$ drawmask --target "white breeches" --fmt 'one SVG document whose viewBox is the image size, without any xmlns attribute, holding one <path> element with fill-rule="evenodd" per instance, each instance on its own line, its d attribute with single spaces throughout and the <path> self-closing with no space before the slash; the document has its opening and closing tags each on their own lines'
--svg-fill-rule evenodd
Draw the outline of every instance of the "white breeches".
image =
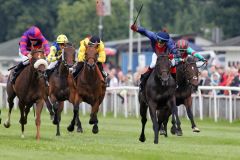
<svg viewBox="0 0 240 160">
<path fill-rule="evenodd" d="M 19 55 L 21 59 L 21 62 L 23 62 L 23 65 L 26 65 L 29 64 L 29 60 L 28 60 L 28 57 L 22 54 L 19 47 Z M 25 61 L 26 59 L 27 61 Z M 25 62 L 24 61 L 25 61 Z"/>
<path fill-rule="evenodd" d="M 155 67 L 157 59 L 157 54 L 154 52 L 152 55 L 152 60 L 151 61 L 150 68 L 153 69 Z"/>
<path fill-rule="evenodd" d="M 48 67 L 48 69 L 51 69 L 55 67 L 58 62 L 59 61 L 53 61 L 55 62 L 51 62 Z"/>
</svg>

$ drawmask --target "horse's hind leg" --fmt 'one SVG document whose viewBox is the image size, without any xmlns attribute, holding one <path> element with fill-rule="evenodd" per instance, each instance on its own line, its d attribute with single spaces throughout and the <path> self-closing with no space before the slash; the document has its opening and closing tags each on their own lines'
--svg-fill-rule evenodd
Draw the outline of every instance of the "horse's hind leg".
<svg viewBox="0 0 240 160">
<path fill-rule="evenodd" d="M 178 114 L 178 109 L 176 105 L 176 100 L 174 95 L 169 101 L 168 105 L 172 112 L 172 121 L 173 127 L 172 125 L 171 131 L 173 134 L 173 130 L 176 129 L 176 133 L 178 136 L 182 136 L 181 122 L 180 121 Z"/>
<path fill-rule="evenodd" d="M 9 128 L 11 124 L 10 122 L 11 116 L 11 112 L 14 105 L 14 99 L 16 96 L 16 95 L 12 90 L 11 94 L 9 91 L 8 94 L 8 100 L 7 98 L 9 106 L 8 118 L 4 123 L 5 128 Z"/>
<path fill-rule="evenodd" d="M 70 124 L 67 128 L 68 131 L 71 132 L 74 130 L 75 122 L 76 122 L 76 118 L 79 112 L 79 105 L 77 104 L 78 105 L 74 105 L 73 110 L 73 118 Z"/>
<path fill-rule="evenodd" d="M 48 96 L 45 100 L 46 105 L 48 110 L 49 111 L 51 120 L 53 120 L 54 116 L 54 113 L 52 109 L 53 107 L 48 98 Z"/>
<path fill-rule="evenodd" d="M 148 108 L 146 104 L 144 102 L 140 102 L 140 113 L 141 117 L 142 129 L 139 139 L 139 141 L 144 142 L 145 142 L 145 139 L 146 141 L 144 130 L 145 132 L 145 127 L 147 120 L 147 108 Z"/>
<path fill-rule="evenodd" d="M 54 120 L 56 118 L 57 120 L 57 131 L 56 136 L 60 136 L 60 128 L 61 114 L 62 111 L 64 106 L 64 102 L 62 101 L 58 103 L 57 112 L 55 115 L 56 117 L 54 117 Z"/>
<path fill-rule="evenodd" d="M 21 116 L 20 117 L 19 123 L 21 124 L 21 129 L 22 133 L 21 137 L 24 138 L 24 127 L 25 123 L 24 122 L 24 118 L 25 104 L 21 101 L 19 101 L 19 105 L 20 113 Z"/>
<path fill-rule="evenodd" d="M 191 122 L 192 128 L 194 133 L 195 132 L 200 132 L 199 128 L 196 127 L 196 124 L 195 124 L 193 115 L 191 107 L 192 107 L 192 100 L 191 96 L 187 98 L 184 103 L 185 106 L 187 111 L 187 114 Z"/>
</svg>

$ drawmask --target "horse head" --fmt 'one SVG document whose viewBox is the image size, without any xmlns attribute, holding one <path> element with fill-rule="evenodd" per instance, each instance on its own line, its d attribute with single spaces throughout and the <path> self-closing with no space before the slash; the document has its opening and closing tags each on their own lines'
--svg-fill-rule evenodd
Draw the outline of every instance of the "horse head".
<svg viewBox="0 0 240 160">
<path fill-rule="evenodd" d="M 192 56 L 188 56 L 185 61 L 185 62 L 184 66 L 185 64 L 184 70 L 187 81 L 192 86 L 194 90 L 196 90 L 198 86 L 198 76 L 199 72 L 196 64 L 196 59 Z"/>
<path fill-rule="evenodd" d="M 157 78 L 162 82 L 162 85 L 168 85 L 168 83 L 167 83 L 171 75 L 170 74 L 170 68 L 171 66 L 168 55 L 167 53 L 163 53 L 165 54 L 161 54 L 157 57 L 156 68 L 155 66 L 156 74 Z"/>
<path fill-rule="evenodd" d="M 95 68 L 97 62 L 97 58 L 98 54 L 97 55 L 98 51 L 97 50 L 98 44 L 90 45 L 86 45 L 85 43 L 86 50 L 85 55 L 86 53 L 85 57 L 86 61 L 84 62 L 86 63 L 88 68 L 93 69 Z"/>
<path fill-rule="evenodd" d="M 66 46 L 62 51 L 62 61 L 65 66 L 69 68 L 73 66 L 75 62 L 75 54 L 76 52 L 74 47 L 72 46 Z"/>
<path fill-rule="evenodd" d="M 33 49 L 31 52 L 32 57 L 31 62 L 32 66 L 33 64 L 34 69 L 36 69 L 38 73 L 43 74 L 47 68 L 48 66 L 48 64 L 46 60 L 45 59 L 44 51 L 41 49 Z"/>
</svg>

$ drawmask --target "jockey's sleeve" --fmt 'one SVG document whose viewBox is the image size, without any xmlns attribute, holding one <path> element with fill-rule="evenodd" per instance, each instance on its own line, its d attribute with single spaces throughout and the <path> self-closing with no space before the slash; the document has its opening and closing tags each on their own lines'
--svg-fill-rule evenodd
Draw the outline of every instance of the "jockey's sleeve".
<svg viewBox="0 0 240 160">
<path fill-rule="evenodd" d="M 25 36 L 25 33 L 24 33 L 21 38 L 19 44 L 20 46 L 20 50 L 21 54 L 25 55 L 26 57 L 28 54 L 27 47 L 27 43 L 28 39 L 26 34 Z"/>
<path fill-rule="evenodd" d="M 176 45 L 175 44 L 175 43 L 171 37 L 167 43 L 167 47 L 169 50 L 169 52 L 173 54 L 175 58 L 181 58 L 181 56 L 177 49 Z"/>
<path fill-rule="evenodd" d="M 151 31 L 149 31 L 146 29 L 142 27 L 138 26 L 138 28 L 137 32 L 147 37 L 152 41 L 156 41 L 157 40 L 156 37 L 155 33 Z"/>
<path fill-rule="evenodd" d="M 41 35 L 40 39 L 42 42 L 42 44 L 44 48 L 44 54 L 47 55 L 49 54 L 50 50 L 49 44 L 45 37 L 42 35 Z"/>
<path fill-rule="evenodd" d="M 48 55 L 47 59 L 49 62 L 53 62 L 57 60 L 56 56 L 55 55 L 57 51 L 56 47 L 55 46 L 51 46 L 49 55 Z"/>
<path fill-rule="evenodd" d="M 203 61 L 204 59 L 205 58 L 190 47 L 188 47 L 187 50 L 187 54 L 190 55 L 194 56 L 194 57 L 198 58 L 198 59 Z"/>
<path fill-rule="evenodd" d="M 79 62 L 83 62 L 85 59 L 85 54 L 86 48 L 84 42 L 86 41 L 83 40 L 81 41 L 80 42 L 80 46 L 78 54 L 78 60 Z"/>
<path fill-rule="evenodd" d="M 98 62 L 104 63 L 106 60 L 106 54 L 104 49 L 104 45 L 102 41 L 100 41 L 99 47 L 99 51 L 98 54 L 99 52 Z"/>
</svg>

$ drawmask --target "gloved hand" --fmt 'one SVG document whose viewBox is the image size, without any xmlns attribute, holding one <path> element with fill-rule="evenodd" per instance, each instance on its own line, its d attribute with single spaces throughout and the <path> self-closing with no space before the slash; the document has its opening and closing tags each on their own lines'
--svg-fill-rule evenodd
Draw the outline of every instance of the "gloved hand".
<svg viewBox="0 0 240 160">
<path fill-rule="evenodd" d="M 58 61 L 60 58 L 61 60 L 62 55 L 60 55 L 56 57 Z"/>
<path fill-rule="evenodd" d="M 173 67 L 176 65 L 176 62 L 174 58 L 170 60 L 172 68 Z"/>
<path fill-rule="evenodd" d="M 170 60 L 174 59 L 174 55 L 173 54 L 169 54 L 168 56 Z"/>
<path fill-rule="evenodd" d="M 131 31 L 132 29 L 135 33 L 138 29 L 138 28 L 136 24 L 132 24 L 134 25 L 131 25 Z"/>
</svg>

